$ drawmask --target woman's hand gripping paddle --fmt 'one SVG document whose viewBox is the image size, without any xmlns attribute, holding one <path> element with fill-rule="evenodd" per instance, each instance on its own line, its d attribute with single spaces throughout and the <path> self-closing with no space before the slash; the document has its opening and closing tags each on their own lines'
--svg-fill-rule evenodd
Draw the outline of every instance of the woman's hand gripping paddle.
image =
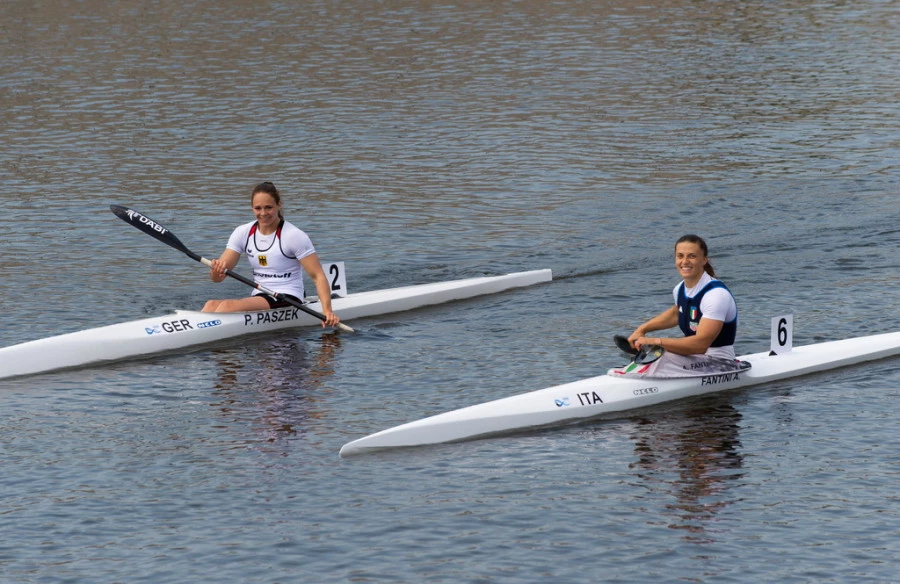
<svg viewBox="0 0 900 584">
<path fill-rule="evenodd" d="M 622 351 L 632 357 L 632 361 L 637 364 L 649 364 L 659 359 L 664 354 L 665 349 L 658 345 L 643 345 L 640 350 L 633 347 L 626 337 L 619 335 L 614 335 L 613 339 L 617 347 Z"/>
</svg>

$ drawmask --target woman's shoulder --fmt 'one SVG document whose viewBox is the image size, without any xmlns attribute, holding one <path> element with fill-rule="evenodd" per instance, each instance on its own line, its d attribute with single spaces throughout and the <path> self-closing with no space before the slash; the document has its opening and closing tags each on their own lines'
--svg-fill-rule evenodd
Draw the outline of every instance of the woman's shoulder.
<svg viewBox="0 0 900 584">
<path fill-rule="evenodd" d="M 242 234 L 248 236 L 252 227 L 256 224 L 256 220 L 238 225 L 233 231 L 233 235 Z"/>
<path fill-rule="evenodd" d="M 734 296 L 724 283 L 720 280 L 716 278 L 712 278 L 710 282 L 705 287 L 704 302 L 713 302 L 730 304 L 734 304 L 735 302 Z"/>
<path fill-rule="evenodd" d="M 710 277 L 708 283 L 703 287 L 707 287 L 711 289 L 717 288 L 721 288 L 727 290 L 729 290 L 727 286 L 720 278 Z"/>
<path fill-rule="evenodd" d="M 306 232 L 300 229 L 295 225 L 287 221 L 285 221 L 282 227 L 281 238 L 285 249 L 291 249 L 296 254 L 306 255 L 307 250 L 313 249 L 313 245 L 311 239 Z"/>
<path fill-rule="evenodd" d="M 308 237 L 305 231 L 304 231 L 289 221 L 285 220 L 282 226 L 282 236 L 295 236 L 298 234 L 304 237 Z"/>
<path fill-rule="evenodd" d="M 723 289 L 728 292 L 728 288 L 722 280 L 705 272 L 695 288 L 695 290 L 710 292 L 716 289 Z"/>
</svg>

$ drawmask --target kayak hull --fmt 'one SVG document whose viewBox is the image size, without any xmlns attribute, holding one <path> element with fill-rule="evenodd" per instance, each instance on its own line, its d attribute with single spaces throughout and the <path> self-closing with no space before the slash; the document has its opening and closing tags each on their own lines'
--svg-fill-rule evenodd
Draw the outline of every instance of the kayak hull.
<svg viewBox="0 0 900 584">
<path fill-rule="evenodd" d="M 270 310 L 241 313 L 206 313 L 198 311 L 179 310 L 171 314 L 104 326 L 27 342 L 0 349 L 0 379 L 27 375 L 182 350 L 236 337 L 304 326 L 321 326 L 320 320 L 294 307 L 287 307 Z M 409 310 L 546 282 L 552 279 L 552 270 L 546 269 L 495 276 L 482 277 L 357 293 L 332 300 L 332 308 L 344 321 Z M 307 306 L 318 310 L 318 301 Z"/>
<path fill-rule="evenodd" d="M 721 374 L 681 378 L 645 378 L 621 375 L 611 370 L 607 374 L 495 400 L 428 417 L 381 431 L 345 444 L 339 452 L 342 457 L 378 450 L 462 441 L 500 434 L 571 423 L 597 418 L 613 417 L 623 412 L 675 400 L 775 381 L 888 357 L 900 354 L 900 331 L 795 347 L 788 353 L 777 355 L 766 352 L 742 356 L 738 359 L 751 365 L 747 370 Z"/>
</svg>

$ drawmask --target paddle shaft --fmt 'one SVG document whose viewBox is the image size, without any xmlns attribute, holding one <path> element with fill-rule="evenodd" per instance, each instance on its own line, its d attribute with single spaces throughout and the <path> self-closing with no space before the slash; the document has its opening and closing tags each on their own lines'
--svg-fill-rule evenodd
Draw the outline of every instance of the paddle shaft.
<svg viewBox="0 0 900 584">
<path fill-rule="evenodd" d="M 271 290 L 261 285 L 256 282 L 230 270 L 226 269 L 224 273 L 228 276 L 233 278 L 266 294 L 278 300 L 286 302 L 303 311 L 324 321 L 326 320 L 325 315 L 318 312 L 297 301 L 292 298 Z M 354 332 L 354 329 L 342 323 L 337 323 L 337 327 L 348 332 Z M 201 256 L 196 259 L 207 266 L 212 267 L 212 261 Z"/>
<path fill-rule="evenodd" d="M 160 241 L 182 252 L 196 261 L 212 268 L 212 261 L 195 253 L 189 249 L 169 230 L 157 222 L 136 211 L 117 205 L 110 205 L 111 211 L 120 218 L 138 229 Z M 225 270 L 225 274 L 276 299 L 287 303 L 323 321 L 327 320 L 325 315 L 308 307 L 302 303 L 282 294 L 269 290 L 256 282 L 230 270 Z M 337 323 L 337 328 L 351 333 L 355 330 L 343 323 Z"/>
</svg>

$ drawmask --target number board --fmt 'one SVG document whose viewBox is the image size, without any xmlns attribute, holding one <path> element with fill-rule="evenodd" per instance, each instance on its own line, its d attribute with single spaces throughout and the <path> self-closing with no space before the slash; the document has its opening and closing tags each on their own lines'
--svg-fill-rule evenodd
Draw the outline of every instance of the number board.
<svg viewBox="0 0 900 584">
<path fill-rule="evenodd" d="M 323 262 L 322 266 L 328 280 L 331 291 L 332 298 L 339 297 L 347 297 L 347 292 L 346 275 L 344 266 L 344 262 Z"/>
<path fill-rule="evenodd" d="M 792 351 L 793 319 L 793 315 L 786 315 L 772 318 L 771 325 L 771 354 L 784 354 Z"/>
</svg>

